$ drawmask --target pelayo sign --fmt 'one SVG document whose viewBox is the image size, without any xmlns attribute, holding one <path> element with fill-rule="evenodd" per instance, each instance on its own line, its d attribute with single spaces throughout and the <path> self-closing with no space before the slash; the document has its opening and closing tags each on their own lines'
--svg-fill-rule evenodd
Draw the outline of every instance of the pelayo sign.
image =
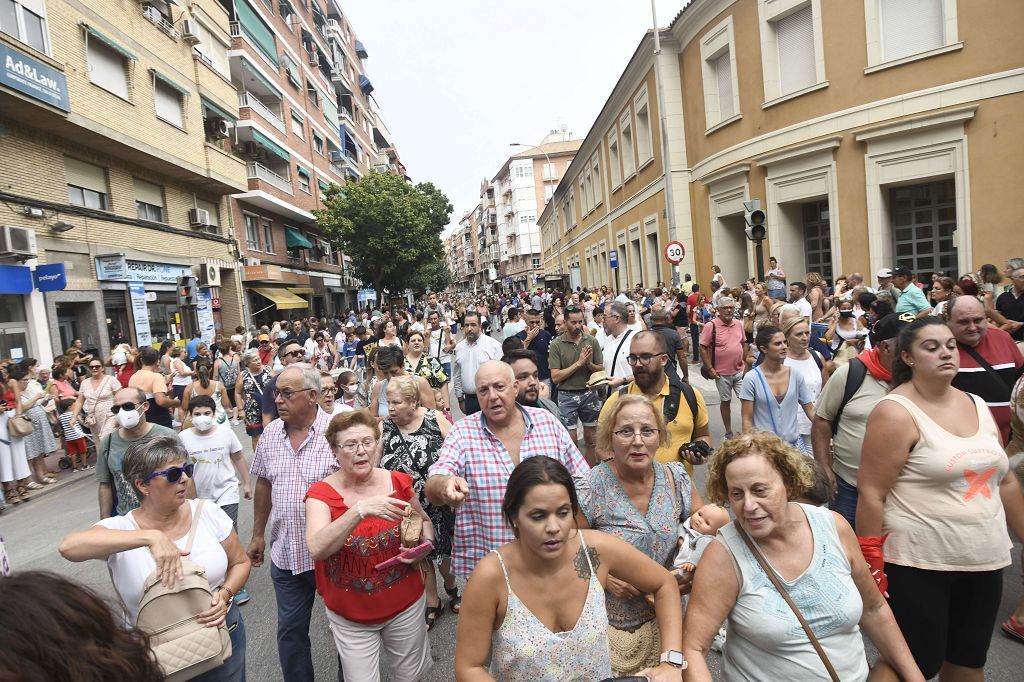
<svg viewBox="0 0 1024 682">
<path fill-rule="evenodd" d="M 66 112 L 70 112 L 70 107 L 66 77 L 59 71 L 6 45 L 0 44 L 0 63 L 3 67 L 0 71 L 0 84 L 4 85 Z"/>
</svg>

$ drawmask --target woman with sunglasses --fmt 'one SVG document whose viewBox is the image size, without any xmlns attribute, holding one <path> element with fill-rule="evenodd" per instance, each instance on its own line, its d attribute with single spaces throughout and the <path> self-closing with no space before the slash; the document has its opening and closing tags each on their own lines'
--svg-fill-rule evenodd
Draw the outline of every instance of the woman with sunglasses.
<svg viewBox="0 0 1024 682">
<path fill-rule="evenodd" d="M 199 623 L 207 627 L 217 627 L 226 623 L 231 634 L 232 656 L 221 666 L 193 680 L 239 680 L 245 678 L 245 628 L 233 596 L 246 585 L 251 565 L 227 514 L 213 502 L 188 499 L 187 492 L 194 465 L 187 463 L 188 453 L 177 437 L 159 437 L 130 446 L 122 459 L 122 474 L 133 488 L 139 500 L 139 507 L 123 515 L 104 518 L 88 530 L 70 533 L 58 549 L 64 558 L 77 562 L 98 558 L 106 561 L 116 590 L 125 606 L 129 623 L 136 621 L 145 583 L 150 576 L 158 576 L 166 587 L 171 587 L 183 577 L 182 558 L 192 527 L 196 529 L 188 559 L 204 568 L 213 594 L 209 608 L 197 614 Z"/>
<path fill-rule="evenodd" d="M 90 429 L 94 442 L 98 442 L 116 426 L 110 409 L 113 405 L 115 393 L 121 388 L 120 382 L 112 376 L 105 373 L 101 361 L 94 358 L 88 363 L 89 377 L 81 382 L 80 401 L 80 407 L 85 414 L 84 421 L 86 426 Z"/>
</svg>

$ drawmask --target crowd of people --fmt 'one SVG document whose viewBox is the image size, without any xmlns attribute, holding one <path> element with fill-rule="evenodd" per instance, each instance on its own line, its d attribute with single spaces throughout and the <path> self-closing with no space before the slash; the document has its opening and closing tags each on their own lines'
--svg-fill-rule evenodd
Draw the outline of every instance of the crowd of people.
<svg viewBox="0 0 1024 682">
<path fill-rule="evenodd" d="M 433 666 L 428 633 L 447 611 L 459 615 L 454 672 L 457 680 L 591 680 L 636 675 L 659 681 L 711 679 L 706 658 L 721 650 L 726 679 L 981 679 L 1012 547 L 1009 531 L 1024 539 L 1024 258 L 954 279 L 939 273 L 923 284 L 905 266 L 880 270 L 872 287 L 857 272 L 828 281 L 816 272 L 793 282 L 773 257 L 765 279 L 731 287 L 717 265 L 709 274 L 707 291 L 688 274 L 679 287 L 543 289 L 486 296 L 431 293 L 412 304 L 237 329 L 230 337 L 138 348 L 119 343 L 106 359 L 87 355 L 78 341 L 49 369 L 30 359 L 2 363 L 0 471 L 8 504 L 21 504 L 54 479 L 44 460 L 62 447 L 74 470 L 95 467 L 100 520 L 66 537 L 59 550 L 68 561 L 105 560 L 125 614 L 115 633 L 85 635 L 124 645 L 118 665 L 148 680 L 178 664 L 197 680 L 244 680 L 246 643 L 242 609 L 250 573 L 269 570 L 276 600 L 278 656 L 286 680 L 313 680 L 310 615 L 319 594 L 338 653 L 338 680 L 376 680 L 386 664 L 390 680 L 421 680 Z M 53 575 L 24 573 L 19 590 L 73 590 L 83 610 L 95 610 L 94 596 Z M 164 609 L 185 608 L 186 594 L 201 594 L 184 625 L 158 629 Z M 1024 644 L 1024 596 L 1000 628 Z M 201 641 L 211 653 L 202 661 L 183 662 L 174 645 Z M 717 392 L 724 439 L 712 439 L 707 398 Z M 253 504 L 252 537 L 238 537 L 239 505 Z M 253 447 L 251 464 L 234 429 L 243 425 Z M 869 662 L 862 635 L 872 640 L 880 655 Z M 11 670 L 24 648 L 0 654 Z M 0 630 L 13 617 L 0 596 Z M 39 600 L 59 618 L 68 605 Z M 706 466 L 703 490 L 693 474 Z"/>
</svg>

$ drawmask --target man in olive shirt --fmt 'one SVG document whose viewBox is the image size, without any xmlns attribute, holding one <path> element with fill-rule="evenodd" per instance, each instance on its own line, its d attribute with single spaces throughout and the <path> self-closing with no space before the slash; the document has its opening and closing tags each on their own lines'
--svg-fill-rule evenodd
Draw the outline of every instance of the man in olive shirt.
<svg viewBox="0 0 1024 682">
<path fill-rule="evenodd" d="M 548 360 L 552 381 L 558 388 L 558 406 L 564 423 L 572 434 L 576 431 L 577 422 L 582 422 L 585 442 L 585 456 L 591 467 L 597 464 L 596 439 L 596 428 L 601 407 L 597 394 L 586 387 L 591 373 L 604 370 L 601 347 L 594 338 L 583 331 L 583 311 L 578 308 L 566 309 L 564 324 L 565 332 L 551 340 L 548 353 Z"/>
</svg>

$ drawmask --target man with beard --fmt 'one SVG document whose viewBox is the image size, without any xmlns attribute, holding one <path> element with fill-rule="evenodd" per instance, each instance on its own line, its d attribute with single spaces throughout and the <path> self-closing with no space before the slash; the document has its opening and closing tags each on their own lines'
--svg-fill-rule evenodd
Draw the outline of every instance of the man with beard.
<svg viewBox="0 0 1024 682">
<path fill-rule="evenodd" d="M 669 442 L 657 450 L 655 457 L 660 462 L 684 461 L 688 471 L 692 471 L 692 465 L 704 463 L 711 450 L 711 441 L 708 414 L 703 396 L 677 377 L 666 372 L 669 359 L 668 351 L 663 337 L 656 332 L 644 331 L 633 335 L 627 360 L 633 369 L 633 382 L 610 395 L 602 408 L 599 421 L 605 419 L 615 402 L 623 394 L 645 395 L 665 417 L 669 433 Z M 611 453 L 599 453 L 605 457 Z"/>
<path fill-rule="evenodd" d="M 564 422 L 572 435 L 580 421 L 583 425 L 586 459 L 592 466 L 596 464 L 596 428 L 600 411 L 600 402 L 595 392 L 587 386 L 592 373 L 604 370 L 602 352 L 595 339 L 583 331 L 583 311 L 578 309 L 569 309 L 567 313 L 566 331 L 551 342 L 549 349 L 549 364 L 553 382 L 558 388 L 558 406 Z"/>
<path fill-rule="evenodd" d="M 545 409 L 561 421 L 561 415 L 556 404 L 540 395 L 542 383 L 539 377 L 539 370 L 536 354 L 531 350 L 521 348 L 506 351 L 501 361 L 509 364 L 512 368 L 519 387 L 516 402 L 523 406 Z"/>
</svg>

